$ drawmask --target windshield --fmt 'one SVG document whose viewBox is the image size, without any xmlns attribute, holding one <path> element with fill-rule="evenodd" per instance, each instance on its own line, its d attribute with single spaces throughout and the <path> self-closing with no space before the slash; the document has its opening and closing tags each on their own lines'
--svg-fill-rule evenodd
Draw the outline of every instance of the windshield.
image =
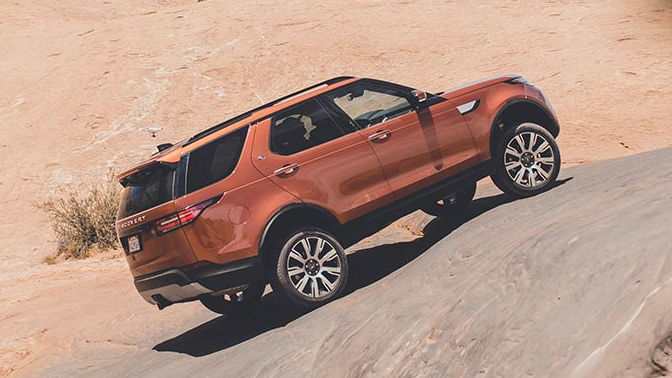
<svg viewBox="0 0 672 378">
<path fill-rule="evenodd" d="M 156 166 L 141 171 L 123 179 L 122 184 L 124 188 L 121 195 L 121 201 L 118 213 L 118 219 L 122 219 L 169 201 L 173 199 L 173 182 L 175 171 L 161 166 Z"/>
</svg>

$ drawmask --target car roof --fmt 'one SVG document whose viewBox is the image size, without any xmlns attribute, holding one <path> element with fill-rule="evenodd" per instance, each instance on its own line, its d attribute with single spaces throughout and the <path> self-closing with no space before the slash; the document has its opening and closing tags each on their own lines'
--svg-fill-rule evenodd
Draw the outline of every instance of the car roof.
<svg viewBox="0 0 672 378">
<path fill-rule="evenodd" d="M 339 76 L 310 86 L 277 99 L 241 114 L 228 120 L 202 131 L 172 146 L 154 154 L 150 158 L 143 161 L 118 175 L 118 180 L 155 164 L 172 164 L 178 162 L 182 154 L 198 148 L 224 135 L 243 127 L 271 116 L 281 110 L 339 87 L 355 82 L 360 79 L 350 76 Z"/>
</svg>

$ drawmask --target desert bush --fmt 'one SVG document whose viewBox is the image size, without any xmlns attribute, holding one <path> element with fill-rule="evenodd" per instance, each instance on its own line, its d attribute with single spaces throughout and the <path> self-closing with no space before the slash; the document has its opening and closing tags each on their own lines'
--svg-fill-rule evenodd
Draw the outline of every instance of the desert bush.
<svg viewBox="0 0 672 378">
<path fill-rule="evenodd" d="M 81 187 L 64 187 L 57 190 L 55 195 L 37 205 L 41 209 L 47 213 L 50 219 L 53 231 L 57 239 L 57 252 L 45 260 L 48 263 L 54 263 L 57 258 L 71 259 L 69 258 L 82 259 L 88 257 L 94 249 L 104 250 L 117 247 L 118 243 L 114 226 L 120 193 L 120 187 L 110 176 L 106 183 Z"/>
</svg>

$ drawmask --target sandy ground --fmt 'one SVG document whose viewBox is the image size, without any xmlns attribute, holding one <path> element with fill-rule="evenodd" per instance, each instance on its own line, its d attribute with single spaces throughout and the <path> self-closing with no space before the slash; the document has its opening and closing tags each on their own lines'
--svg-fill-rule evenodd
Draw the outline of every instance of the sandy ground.
<svg viewBox="0 0 672 378">
<path fill-rule="evenodd" d="M 507 73 L 520 73 L 546 91 L 558 113 L 562 128 L 560 143 L 566 165 L 621 156 L 672 145 L 672 1 L 551 1 L 534 3 L 506 2 L 453 2 L 363 1 L 321 4 L 305 1 L 254 4 L 228 1 L 52 1 L 38 0 L 29 2 L 9 1 L 0 3 L 0 148 L 0 336 L 0 373 L 28 371 L 65 358 L 88 340 L 93 348 L 108 343 L 127 348 L 106 335 L 119 325 L 104 319 L 128 319 L 122 330 L 130 334 L 153 321 L 171 325 L 171 319 L 193 318 L 195 325 L 209 315 L 188 304 L 165 313 L 144 305 L 133 290 L 123 260 L 93 260 L 45 266 L 41 259 L 54 252 L 54 244 L 45 215 L 32 206 L 60 185 L 101 181 L 111 168 L 118 171 L 148 155 L 158 143 L 180 139 L 261 103 L 328 77 L 346 74 L 381 78 L 436 92 L 475 79 Z M 155 139 L 140 129 L 162 125 L 163 129 Z"/>
</svg>

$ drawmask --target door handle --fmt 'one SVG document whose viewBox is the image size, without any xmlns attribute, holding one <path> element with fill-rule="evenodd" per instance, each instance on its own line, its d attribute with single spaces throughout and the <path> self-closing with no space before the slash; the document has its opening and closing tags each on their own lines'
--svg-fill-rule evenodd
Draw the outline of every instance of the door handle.
<svg viewBox="0 0 672 378">
<path fill-rule="evenodd" d="M 391 131 L 387 130 L 381 130 L 370 135 L 368 138 L 371 141 L 383 141 L 389 138 Z"/>
<path fill-rule="evenodd" d="M 292 174 L 297 171 L 299 167 L 298 164 L 292 163 L 294 164 L 289 164 L 282 166 L 282 167 L 275 170 L 274 173 L 277 176 L 288 175 Z"/>
</svg>

